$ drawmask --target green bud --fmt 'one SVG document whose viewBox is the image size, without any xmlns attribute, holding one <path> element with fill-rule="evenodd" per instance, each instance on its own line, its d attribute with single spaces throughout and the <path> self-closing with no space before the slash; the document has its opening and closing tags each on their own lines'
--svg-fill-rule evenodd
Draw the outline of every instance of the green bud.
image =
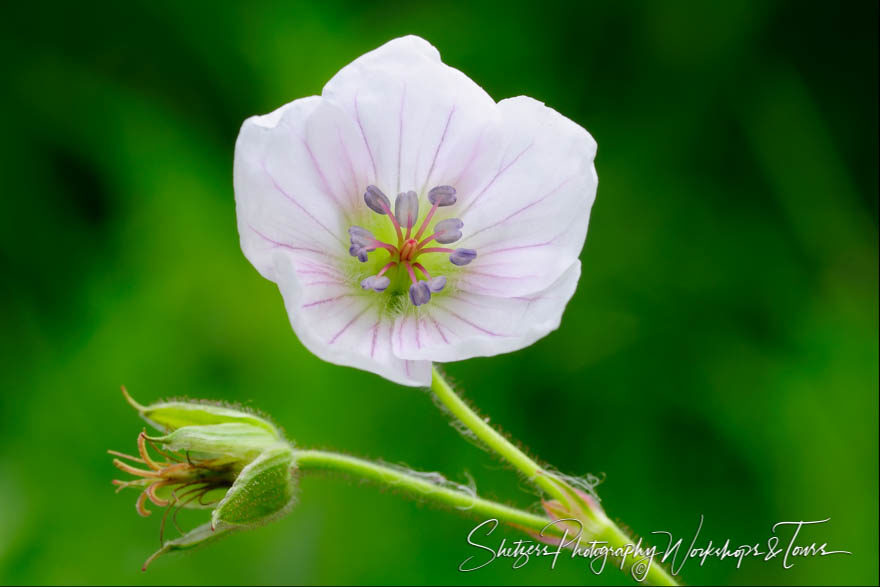
<svg viewBox="0 0 880 587">
<path fill-rule="evenodd" d="M 215 527 L 234 526 L 253 526 L 265 524 L 287 513 L 294 503 L 295 486 L 292 480 L 293 452 L 288 446 L 278 446 L 267 450 L 244 468 L 230 489 L 212 513 L 212 522 Z"/>
<path fill-rule="evenodd" d="M 280 445 L 287 445 L 273 434 L 262 428 L 242 423 L 224 423 L 218 424 L 185 426 L 163 436 L 153 437 L 147 436 L 147 440 L 160 444 L 172 451 L 182 451 L 207 457 L 222 458 L 247 461 L 252 460 L 265 450 Z"/>
<path fill-rule="evenodd" d="M 209 542 L 234 530 L 257 527 L 279 518 L 293 506 L 295 490 L 293 448 L 267 420 L 241 410 L 196 402 L 165 402 L 142 407 L 123 390 L 126 398 L 145 420 L 165 434 L 151 437 L 144 432 L 138 435 L 138 457 L 112 451 L 115 466 L 125 472 L 134 475 L 135 479 L 113 482 L 119 489 L 136 488 L 141 491 L 136 503 L 137 512 L 148 517 L 147 501 L 166 509 L 160 529 L 161 548 L 146 561 L 144 569 L 157 557 L 168 552 L 190 549 Z M 170 520 L 177 528 L 176 515 L 181 508 L 212 510 L 211 521 L 172 540 L 165 541 L 166 521 Z M 150 454 L 148 444 L 158 456 Z"/>
<path fill-rule="evenodd" d="M 138 411 L 142 418 L 160 431 L 167 433 L 186 426 L 232 423 L 248 424 L 265 430 L 280 440 L 282 438 L 275 426 L 265 419 L 244 411 L 210 403 L 174 401 L 157 403 L 149 406 L 143 406 L 136 402 L 123 386 L 122 391 L 129 404 Z"/>
</svg>

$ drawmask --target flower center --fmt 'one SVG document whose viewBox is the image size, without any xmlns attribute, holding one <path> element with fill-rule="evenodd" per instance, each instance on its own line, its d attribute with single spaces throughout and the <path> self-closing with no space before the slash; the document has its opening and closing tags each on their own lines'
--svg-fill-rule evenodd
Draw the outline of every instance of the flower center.
<svg viewBox="0 0 880 587">
<path fill-rule="evenodd" d="M 418 243 L 415 239 L 407 239 L 401 248 L 399 253 L 399 257 L 401 262 L 407 262 L 412 261 L 416 254 Z"/>
<path fill-rule="evenodd" d="M 431 276 L 428 271 L 418 260 L 423 254 L 448 253 L 450 262 L 457 266 L 468 265 L 478 254 L 472 249 L 427 246 L 433 241 L 440 244 L 452 244 L 461 238 L 462 221 L 456 218 L 449 218 L 436 223 L 433 228 L 434 233 L 422 238 L 438 208 L 454 205 L 457 201 L 455 189 L 451 186 L 438 186 L 431 189 L 427 198 L 432 207 L 413 235 L 419 211 L 419 198 L 415 191 L 402 192 L 396 198 L 393 213 L 389 198 L 376 186 L 371 185 L 365 190 L 364 199 L 367 206 L 377 214 L 388 216 L 397 236 L 396 245 L 378 240 L 370 231 L 358 226 L 350 226 L 349 231 L 351 242 L 349 253 L 363 262 L 367 261 L 369 253 L 381 248 L 389 251 L 389 262 L 376 274 L 361 280 L 361 288 L 380 292 L 385 291 L 390 284 L 390 279 L 386 274 L 389 269 L 402 267 L 410 278 L 409 298 L 416 307 L 428 302 L 432 294 L 440 292 L 446 285 L 446 276 Z M 421 273 L 425 279 L 419 279 L 416 272 Z"/>
</svg>

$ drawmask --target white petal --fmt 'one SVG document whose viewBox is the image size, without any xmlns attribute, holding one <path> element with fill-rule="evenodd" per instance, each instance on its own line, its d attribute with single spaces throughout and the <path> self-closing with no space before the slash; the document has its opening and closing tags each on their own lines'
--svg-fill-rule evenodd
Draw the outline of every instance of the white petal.
<svg viewBox="0 0 880 587">
<path fill-rule="evenodd" d="M 274 254 L 280 250 L 296 259 L 324 262 L 346 256 L 349 244 L 346 231 L 353 215 L 362 214 L 361 194 L 372 180 L 367 153 L 356 126 L 345 113 L 316 96 L 295 101 L 265 116 L 249 118 L 244 122 L 236 144 L 234 168 L 234 182 L 238 223 L 243 252 L 263 276 L 273 280 Z"/>
<path fill-rule="evenodd" d="M 503 117 L 501 155 L 495 166 L 484 174 L 479 186 L 460 194 L 457 215 L 464 221 L 463 238 L 456 246 L 478 250 L 477 260 L 470 264 L 457 285 L 468 292 L 490 295 L 515 296 L 527 295 L 545 289 L 566 271 L 582 250 L 598 180 L 593 163 L 597 144 L 585 129 L 539 102 L 526 96 L 501 101 L 497 106 Z"/>
<path fill-rule="evenodd" d="M 461 72 L 442 63 L 436 49 L 420 37 L 410 36 L 396 39 L 362 56 L 344 68 L 325 85 L 322 96 L 348 113 L 361 132 L 378 187 L 390 195 L 413 189 L 422 196 L 434 185 L 455 184 L 480 154 L 481 138 L 485 131 L 500 119 L 493 100 L 476 84 Z"/>
<path fill-rule="evenodd" d="M 564 308 L 574 293 L 581 269 L 580 261 L 576 260 L 559 279 L 544 291 L 521 297 L 501 298 L 459 291 L 433 297 L 429 303 L 412 310 L 397 319 L 392 340 L 395 355 L 412 360 L 455 361 L 477 356 L 491 356 L 524 348 L 559 327 Z"/>
<path fill-rule="evenodd" d="M 307 349 L 322 359 L 335 364 L 354 367 L 375 373 L 402 385 L 417 386 L 429 386 L 431 379 L 431 361 L 402 359 L 392 353 L 391 337 L 393 326 L 393 318 L 381 315 L 378 310 L 380 298 L 371 292 L 365 292 L 352 284 L 350 278 L 328 266 L 301 264 L 295 267 L 289 256 L 276 252 L 274 272 L 294 331 Z"/>
</svg>

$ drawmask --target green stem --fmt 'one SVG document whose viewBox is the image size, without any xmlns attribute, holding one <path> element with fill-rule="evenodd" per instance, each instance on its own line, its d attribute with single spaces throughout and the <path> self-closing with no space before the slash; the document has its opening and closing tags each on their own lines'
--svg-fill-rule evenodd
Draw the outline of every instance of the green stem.
<svg viewBox="0 0 880 587">
<path fill-rule="evenodd" d="M 453 489 L 422 478 L 415 474 L 384 465 L 338 453 L 316 450 L 295 450 L 295 460 L 297 469 L 305 471 L 312 470 L 327 470 L 338 471 L 369 479 L 383 485 L 389 486 L 441 504 L 454 507 L 475 515 L 493 518 L 517 528 L 539 533 L 551 522 L 548 518 L 478 497 L 464 491 Z M 552 527 L 547 530 L 558 537 L 559 533 Z"/>
<path fill-rule="evenodd" d="M 447 409 L 491 449 L 525 475 L 531 481 L 550 495 L 564 503 L 568 503 L 569 499 L 568 495 L 560 489 L 559 485 L 533 460 L 499 433 L 469 407 L 454 391 L 442 376 L 436 367 L 433 367 L 431 389 Z"/>
<path fill-rule="evenodd" d="M 576 498 L 576 492 L 565 482 L 544 469 L 499 433 L 469 407 L 454 391 L 435 366 L 432 370 L 432 380 L 431 389 L 447 409 L 492 450 L 516 468 L 538 487 L 563 504 L 571 506 Z M 599 529 L 590 536 L 585 536 L 584 543 L 593 540 L 606 541 L 610 547 L 623 548 L 636 542 L 615 524 L 598 507 L 583 514 L 590 519 L 583 520 L 586 527 L 598 525 Z M 658 563 L 652 563 L 644 583 L 651 585 L 679 585 Z M 632 567 L 632 556 L 623 569 L 629 572 Z"/>
</svg>

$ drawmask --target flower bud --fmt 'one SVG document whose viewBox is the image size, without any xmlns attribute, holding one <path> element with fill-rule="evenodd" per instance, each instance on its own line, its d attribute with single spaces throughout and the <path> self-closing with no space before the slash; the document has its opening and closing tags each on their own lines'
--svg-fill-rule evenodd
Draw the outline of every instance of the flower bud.
<svg viewBox="0 0 880 587">
<path fill-rule="evenodd" d="M 113 481 L 119 490 L 131 487 L 141 490 L 135 507 L 142 516 L 150 516 L 146 501 L 166 509 L 160 529 L 161 548 L 146 561 L 144 569 L 157 557 L 168 552 L 193 548 L 234 530 L 260 526 L 285 514 L 293 506 L 295 487 L 292 471 L 294 467 L 294 449 L 268 420 L 245 411 L 218 405 L 178 401 L 141 406 L 123 390 L 126 398 L 145 420 L 165 434 L 151 437 L 144 432 L 138 435 L 138 457 L 112 451 L 115 467 L 136 477 L 126 481 Z M 176 515 L 182 509 L 211 509 L 211 521 L 167 542 L 164 535 L 168 518 L 177 528 Z"/>
</svg>

